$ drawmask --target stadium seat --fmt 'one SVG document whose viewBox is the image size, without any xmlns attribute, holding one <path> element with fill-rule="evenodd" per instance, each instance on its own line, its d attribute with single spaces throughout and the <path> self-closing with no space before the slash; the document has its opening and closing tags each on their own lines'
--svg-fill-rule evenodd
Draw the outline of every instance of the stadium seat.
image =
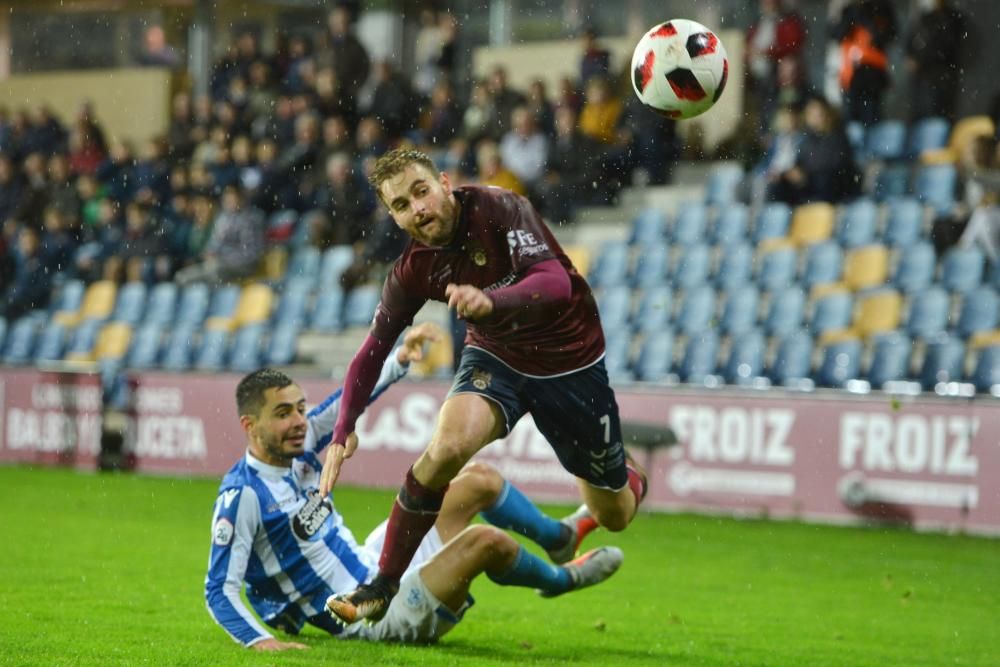
<svg viewBox="0 0 1000 667">
<path fill-rule="evenodd" d="M 982 283 L 985 266 L 985 258 L 981 250 L 975 247 L 963 248 L 956 247 L 947 252 L 942 262 L 942 270 L 941 281 L 944 287 L 950 291 L 965 294 L 972 291 Z"/>
<path fill-rule="evenodd" d="M 369 284 L 357 286 L 348 293 L 345 304 L 343 317 L 345 326 L 353 326 L 368 327 L 371 323 L 381 296 L 380 286 Z"/>
<path fill-rule="evenodd" d="M 340 330 L 343 326 L 343 317 L 344 295 L 343 290 L 338 286 L 333 286 L 319 291 L 309 325 L 311 329 L 326 333 Z"/>
<path fill-rule="evenodd" d="M 719 262 L 715 276 L 715 282 L 718 287 L 724 290 L 728 290 L 747 285 L 752 278 L 754 252 L 752 247 L 748 244 L 743 242 L 735 242 L 721 248 Z"/>
<path fill-rule="evenodd" d="M 947 145 L 951 128 L 947 119 L 939 117 L 928 117 L 918 121 L 911 126 L 908 144 L 908 155 L 912 158 L 919 158 L 924 152 L 944 149 Z"/>
<path fill-rule="evenodd" d="M 920 376 L 921 385 L 927 390 L 934 390 L 937 384 L 958 381 L 963 377 L 963 370 L 965 355 L 965 348 L 961 340 L 952 336 L 943 335 L 933 341 L 929 342 L 926 348 Z"/>
<path fill-rule="evenodd" d="M 886 247 L 879 245 L 871 245 L 852 250 L 847 255 L 844 262 L 843 277 L 844 282 L 851 290 L 862 290 L 880 286 L 885 284 L 889 271 L 889 253 Z"/>
<path fill-rule="evenodd" d="M 915 293 L 910 299 L 909 307 L 905 329 L 910 336 L 921 339 L 930 339 L 938 336 L 947 330 L 949 317 L 950 303 L 949 296 L 945 290 L 937 286 L 933 286 Z"/>
<path fill-rule="evenodd" d="M 804 290 L 797 286 L 792 286 L 770 293 L 769 302 L 764 324 L 765 331 L 768 335 L 777 336 L 786 336 L 800 329 L 802 323 L 806 300 Z"/>
<path fill-rule="evenodd" d="M 966 150 L 968 144 L 979 136 L 994 137 L 995 129 L 992 117 L 985 115 L 971 116 L 958 120 L 952 128 L 947 147 L 942 149 L 926 151 L 920 155 L 920 161 L 925 164 L 954 164 L 960 161 Z"/>
<path fill-rule="evenodd" d="M 65 358 L 70 361 L 91 361 L 93 353 L 99 331 L 103 325 L 103 321 L 98 319 L 88 319 L 80 322 L 70 336 L 69 343 L 65 353 Z"/>
<path fill-rule="evenodd" d="M 323 253 L 318 273 L 318 288 L 322 290 L 335 285 L 340 285 L 340 279 L 343 274 L 355 261 L 355 255 L 353 247 L 349 245 L 337 245 L 328 249 Z"/>
<path fill-rule="evenodd" d="M 143 320 L 144 324 L 165 327 L 173 322 L 177 303 L 178 290 L 176 284 L 172 282 L 162 282 L 155 285 L 149 293 L 148 302 Z"/>
<path fill-rule="evenodd" d="M 630 288 L 623 286 L 602 289 L 596 297 L 602 325 L 605 332 L 612 332 L 626 327 L 630 314 L 631 293 Z"/>
<path fill-rule="evenodd" d="M 611 382 L 631 380 L 630 359 L 630 334 L 626 331 L 620 330 L 606 336 L 605 345 L 605 366 Z"/>
<path fill-rule="evenodd" d="M 217 371 L 223 369 L 230 340 L 230 332 L 225 329 L 207 329 L 202 332 L 201 339 L 194 361 L 194 369 L 204 371 Z"/>
<path fill-rule="evenodd" d="M 38 331 L 42 323 L 39 318 L 28 315 L 15 320 L 9 327 L 5 342 L 3 361 L 8 364 L 25 364 L 32 358 Z"/>
<path fill-rule="evenodd" d="M 191 357 L 196 329 L 194 325 L 187 323 L 179 323 L 171 332 L 164 347 L 162 363 L 163 368 L 174 371 L 183 371 L 191 368 Z"/>
<path fill-rule="evenodd" d="M 842 275 L 843 254 L 839 245 L 831 241 L 827 241 L 810 246 L 805 250 L 805 262 L 801 282 L 807 290 L 817 285 L 837 282 Z"/>
<path fill-rule="evenodd" d="M 757 217 L 753 235 L 753 240 L 755 244 L 768 239 L 779 238 L 784 238 L 787 234 L 792 216 L 791 208 L 787 204 L 781 203 L 769 203 L 763 207 Z"/>
<path fill-rule="evenodd" d="M 817 338 L 828 332 L 845 329 L 850 325 L 853 312 L 853 299 L 851 293 L 844 291 L 837 291 L 826 295 L 816 301 L 810 321 L 809 329 Z"/>
<path fill-rule="evenodd" d="M 696 336 L 712 328 L 716 307 L 716 299 L 715 292 L 707 285 L 689 290 L 684 294 L 676 320 L 676 328 L 687 335 Z"/>
<path fill-rule="evenodd" d="M 720 324 L 724 334 L 732 336 L 742 334 L 756 327 L 759 298 L 759 293 L 756 287 L 749 285 L 732 290 L 727 293 Z"/>
<path fill-rule="evenodd" d="M 734 338 L 730 347 L 729 356 L 724 365 L 723 376 L 727 383 L 740 385 L 747 384 L 762 375 L 766 348 L 765 338 L 759 331 L 751 330 L 742 333 Z"/>
<path fill-rule="evenodd" d="M 875 124 L 867 129 L 866 138 L 866 152 L 871 158 L 888 161 L 897 160 L 904 157 L 906 145 L 906 128 L 903 122 L 896 120 L 885 120 Z"/>
<path fill-rule="evenodd" d="M 707 227 L 708 211 L 706 205 L 695 202 L 682 202 L 678 207 L 678 213 L 670 234 L 672 243 L 685 246 L 702 242 Z"/>
<path fill-rule="evenodd" d="M 650 207 L 641 211 L 633 220 L 630 240 L 630 244 L 636 244 L 643 245 L 657 243 L 664 241 L 666 236 L 667 217 L 664 211 L 655 207 Z"/>
<path fill-rule="evenodd" d="M 789 286 L 794 282 L 798 260 L 796 250 L 789 246 L 784 246 L 773 249 L 764 253 L 759 259 L 758 278 L 758 283 L 764 291 L 774 291 Z"/>
<path fill-rule="evenodd" d="M 148 369 L 156 367 L 159 355 L 162 332 L 160 325 L 155 323 L 149 323 L 141 326 L 135 330 L 125 364 L 128 368 L 139 369 Z"/>
<path fill-rule="evenodd" d="M 831 343 L 824 348 L 820 367 L 817 372 L 817 382 L 820 386 L 842 388 L 849 380 L 858 378 L 859 374 L 862 345 L 860 339 L 849 339 Z"/>
<path fill-rule="evenodd" d="M 111 322 L 104 325 L 98 333 L 92 353 L 92 360 L 100 362 L 112 361 L 117 362 L 123 359 L 128 352 L 132 336 L 132 326 L 126 322 Z"/>
<path fill-rule="evenodd" d="M 909 376 L 909 365 L 912 346 L 911 340 L 906 336 L 896 333 L 876 337 L 874 341 L 872 360 L 868 370 L 867 377 L 873 388 L 881 388 L 888 382 L 904 380 Z"/>
<path fill-rule="evenodd" d="M 286 279 L 295 278 L 304 278 L 316 283 L 318 277 L 320 261 L 320 252 L 317 248 L 310 246 L 304 246 L 297 249 L 292 256 L 291 261 L 286 274 Z"/>
<path fill-rule="evenodd" d="M 274 246 L 267 249 L 262 260 L 262 279 L 271 284 L 277 284 L 283 281 L 288 269 L 288 249 L 283 246 Z"/>
<path fill-rule="evenodd" d="M 80 309 L 86 287 L 85 283 L 81 280 L 68 280 L 60 287 L 56 291 L 55 297 L 51 306 L 51 310 L 54 315 L 61 313 L 74 314 Z"/>
<path fill-rule="evenodd" d="M 261 322 L 246 325 L 237 330 L 233 338 L 228 364 L 229 370 L 246 373 L 258 369 L 261 365 L 261 350 L 265 327 Z"/>
<path fill-rule="evenodd" d="M 679 376 L 682 381 L 692 383 L 701 383 L 709 376 L 715 373 L 717 362 L 719 343 L 717 334 L 711 330 L 705 330 L 699 333 L 694 334 L 688 339 L 679 369 Z"/>
<path fill-rule="evenodd" d="M 933 281 L 936 268 L 936 256 L 933 246 L 928 242 L 921 241 L 911 246 L 901 253 L 894 274 L 892 281 L 895 286 L 906 293 L 915 293 L 929 287 Z"/>
<path fill-rule="evenodd" d="M 708 278 L 711 266 L 711 258 L 709 246 L 702 244 L 695 244 L 682 249 L 675 261 L 671 278 L 675 286 L 681 289 L 690 289 L 704 284 Z"/>
<path fill-rule="evenodd" d="M 635 267 L 631 282 L 636 288 L 648 288 L 663 285 L 667 280 L 669 259 L 669 248 L 664 242 L 651 242 L 642 246 Z"/>
<path fill-rule="evenodd" d="M 629 262 L 628 246 L 624 243 L 618 242 L 613 242 L 604 245 L 588 277 L 592 287 L 603 288 L 625 284 Z"/>
<path fill-rule="evenodd" d="M 712 168 L 709 174 L 706 190 L 706 203 L 710 205 L 726 205 L 739 200 L 739 192 L 744 179 L 744 170 L 739 164 L 724 164 Z"/>
<path fill-rule="evenodd" d="M 264 355 L 264 364 L 269 365 L 287 365 L 293 363 L 296 357 L 297 341 L 300 329 L 299 325 L 290 323 L 278 323 L 271 331 L 271 336 Z"/>
<path fill-rule="evenodd" d="M 955 204 L 955 190 L 957 182 L 957 171 L 953 165 L 929 165 L 918 168 L 914 189 L 918 197 L 926 204 L 934 208 L 937 213 L 941 215 L 949 213 Z"/>
<path fill-rule="evenodd" d="M 895 198 L 903 197 L 907 194 L 910 175 L 910 168 L 906 165 L 895 164 L 881 167 L 876 173 L 872 194 L 876 201 L 883 202 L 890 201 Z"/>
<path fill-rule="evenodd" d="M 842 208 L 837 233 L 838 240 L 842 246 L 849 249 L 867 245 L 873 242 L 878 224 L 878 206 L 872 199 L 861 198 Z"/>
<path fill-rule="evenodd" d="M 1000 321 L 1000 297 L 992 286 L 980 286 L 967 293 L 963 299 L 957 327 L 959 335 L 967 338 L 977 333 L 988 331 L 995 329 Z"/>
<path fill-rule="evenodd" d="M 890 246 L 896 248 L 902 248 L 911 246 L 919 241 L 923 232 L 923 221 L 924 213 L 922 204 L 916 199 L 911 197 L 900 197 L 889 202 L 884 240 Z"/>
<path fill-rule="evenodd" d="M 33 355 L 35 363 L 57 361 L 62 360 L 67 340 L 67 331 L 58 321 L 52 320 L 40 330 Z"/>
<path fill-rule="evenodd" d="M 64 311 L 55 313 L 53 320 L 66 327 L 74 327 L 84 320 L 105 320 L 110 316 L 114 307 L 117 287 L 114 282 L 107 280 L 102 280 L 93 283 L 86 288 L 79 308 L 76 312 Z"/>
<path fill-rule="evenodd" d="M 857 160 L 860 161 L 867 159 L 866 146 L 865 144 L 866 134 L 865 126 L 859 121 L 850 121 L 845 124 L 845 132 Z"/>
<path fill-rule="evenodd" d="M 4 345 L 6 333 L 8 327 L 6 318 L 0 315 L 0 350 L 4 350 Z"/>
<path fill-rule="evenodd" d="M 233 317 L 240 300 L 241 288 L 236 285 L 224 285 L 215 289 L 212 294 L 207 314 L 207 319 L 210 320 L 217 318 L 228 321 Z"/>
<path fill-rule="evenodd" d="M 971 380 L 979 392 L 995 392 L 1000 385 L 1000 345 L 993 345 L 979 350 L 975 368 Z"/>
<path fill-rule="evenodd" d="M 728 205 L 718 212 L 712 231 L 712 240 L 716 245 L 723 246 L 744 242 L 747 236 L 748 216 L 748 210 L 744 204 L 733 203 Z"/>
<path fill-rule="evenodd" d="M 894 290 L 885 289 L 872 292 L 860 298 L 858 306 L 858 313 L 854 323 L 854 330 L 862 336 L 867 337 L 892 331 L 898 328 L 901 320 L 902 300 L 899 293 Z"/>
<path fill-rule="evenodd" d="M 308 279 L 298 278 L 286 281 L 281 291 L 272 320 L 276 326 L 291 325 L 298 327 L 304 326 L 307 318 L 307 314 L 311 284 Z"/>
<path fill-rule="evenodd" d="M 208 309 L 211 293 L 209 287 L 201 282 L 185 286 L 181 295 L 175 318 L 170 324 L 185 324 L 192 328 L 198 328 L 205 319 Z"/>
<path fill-rule="evenodd" d="M 266 322 L 270 317 L 274 298 L 274 294 L 271 288 L 264 284 L 251 284 L 242 289 L 232 320 L 231 329 L 237 329 L 252 324 Z"/>
<path fill-rule="evenodd" d="M 824 241 L 831 238 L 835 224 L 835 209 L 831 204 L 823 202 L 817 202 L 798 206 L 793 213 L 789 235 L 790 240 L 797 245 L 804 246 Z"/>
<path fill-rule="evenodd" d="M 146 305 L 147 289 L 145 284 L 141 282 L 128 282 L 118 292 L 116 304 L 111 316 L 112 321 L 124 322 L 130 325 L 134 326 L 142 319 Z"/>
<path fill-rule="evenodd" d="M 645 290 L 641 293 L 634 323 L 637 330 L 644 333 L 662 331 L 667 328 L 672 314 L 673 298 L 673 291 L 669 287 L 663 286 Z"/>
<path fill-rule="evenodd" d="M 673 349 L 673 337 L 669 331 L 653 332 L 647 336 L 640 349 L 635 366 L 636 375 L 639 380 L 653 382 L 660 381 L 667 377 L 672 367 Z"/>
<path fill-rule="evenodd" d="M 778 345 L 774 360 L 767 374 L 775 385 L 784 386 L 790 383 L 810 377 L 811 373 L 813 346 L 813 340 L 807 333 L 799 331 L 790 334 L 781 339 Z"/>
</svg>

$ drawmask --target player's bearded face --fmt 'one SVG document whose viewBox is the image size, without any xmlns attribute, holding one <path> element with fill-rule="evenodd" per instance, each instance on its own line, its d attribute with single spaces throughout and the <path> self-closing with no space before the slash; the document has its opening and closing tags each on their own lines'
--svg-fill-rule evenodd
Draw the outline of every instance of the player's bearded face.
<svg viewBox="0 0 1000 667">
<path fill-rule="evenodd" d="M 251 425 L 251 453 L 266 463 L 274 465 L 288 465 L 291 459 L 303 453 L 307 424 L 305 413 L 305 399 L 300 388 L 294 384 L 280 389 L 270 389 L 266 391 L 267 401 Z"/>
<path fill-rule="evenodd" d="M 416 240 L 426 245 L 435 246 L 447 245 L 453 237 L 457 226 L 457 206 L 451 190 L 450 182 L 446 174 L 435 174 L 420 164 L 410 164 L 403 172 L 384 181 L 381 185 L 381 194 L 396 224 Z"/>
</svg>

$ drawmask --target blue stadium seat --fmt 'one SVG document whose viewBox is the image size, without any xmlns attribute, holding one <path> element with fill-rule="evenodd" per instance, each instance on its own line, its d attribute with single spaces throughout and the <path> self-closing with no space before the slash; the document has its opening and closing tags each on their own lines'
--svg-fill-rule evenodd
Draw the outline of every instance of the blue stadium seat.
<svg viewBox="0 0 1000 667">
<path fill-rule="evenodd" d="M 882 160 L 897 160 L 904 157 L 906 142 L 906 127 L 902 121 L 894 120 L 884 120 L 868 128 L 866 139 L 866 153 L 872 158 Z"/>
<path fill-rule="evenodd" d="M 182 371 L 190 369 L 194 338 L 196 330 L 195 326 L 188 323 L 179 323 L 170 333 L 163 349 L 162 367 L 167 370 Z"/>
<path fill-rule="evenodd" d="M 706 205 L 695 202 L 683 202 L 678 207 L 678 213 L 671 232 L 671 239 L 673 243 L 685 246 L 701 242 L 705 235 L 708 217 L 708 211 Z"/>
<path fill-rule="evenodd" d="M 82 280 L 68 280 L 57 290 L 57 294 L 50 307 L 51 312 L 77 312 L 81 306 L 86 286 Z"/>
<path fill-rule="evenodd" d="M 759 292 L 756 287 L 750 285 L 730 290 L 727 294 L 721 320 L 721 327 L 724 334 L 732 336 L 744 333 L 751 330 L 756 326 L 759 301 Z"/>
<path fill-rule="evenodd" d="M 834 331 L 844 329 L 850 325 L 853 315 L 853 298 L 851 293 L 838 291 L 825 295 L 816 301 L 810 322 L 809 329 L 815 336 L 819 336 L 829 331 Z"/>
<path fill-rule="evenodd" d="M 702 244 L 695 244 L 682 249 L 674 264 L 672 275 L 672 281 L 679 289 L 688 289 L 702 285 L 707 281 L 711 266 L 711 256 L 709 247 Z"/>
<path fill-rule="evenodd" d="M 778 345 L 774 360 L 767 372 L 774 385 L 783 386 L 798 380 L 809 378 L 811 373 L 813 346 L 813 338 L 804 332 L 799 331 L 782 338 Z"/>
<path fill-rule="evenodd" d="M 713 330 L 706 330 L 691 336 L 688 340 L 679 369 L 679 376 L 682 381 L 693 383 L 702 383 L 706 377 L 715 373 L 717 362 L 719 343 L 718 335 Z"/>
<path fill-rule="evenodd" d="M 664 242 L 651 242 L 642 246 L 631 281 L 634 286 L 641 288 L 648 288 L 663 285 L 667 281 L 669 258 L 669 248 Z"/>
<path fill-rule="evenodd" d="M 907 194 L 910 175 L 910 170 L 908 166 L 900 164 L 894 164 L 880 168 L 877 173 L 872 193 L 876 201 L 883 202 L 889 201 L 895 198 L 903 197 Z"/>
<path fill-rule="evenodd" d="M 742 166 L 735 164 L 725 164 L 714 167 L 710 172 L 707 185 L 706 202 L 710 205 L 726 205 L 739 200 L 740 189 L 744 178 L 744 172 Z"/>
<path fill-rule="evenodd" d="M 947 145 L 951 128 L 947 119 L 939 117 L 928 117 L 918 121 L 911 127 L 908 145 L 908 153 L 911 158 L 917 158 L 925 151 L 940 149 Z"/>
<path fill-rule="evenodd" d="M 662 242 L 665 238 L 665 232 L 667 224 L 667 216 L 663 210 L 652 206 L 641 211 L 633 221 L 630 239 L 630 244 L 638 244 L 643 245 Z"/>
<path fill-rule="evenodd" d="M 668 287 L 662 286 L 656 288 L 646 289 L 641 294 L 634 321 L 635 327 L 638 331 L 646 333 L 661 331 L 666 329 L 671 318 L 673 302 L 673 291 Z"/>
<path fill-rule="evenodd" d="M 959 381 L 963 375 L 963 370 L 965 355 L 965 347 L 959 338 L 943 335 L 927 344 L 920 375 L 920 381 L 925 390 L 933 390 L 938 383 L 943 383 Z"/>
<path fill-rule="evenodd" d="M 630 348 L 631 344 L 629 332 L 622 330 L 605 336 L 605 366 L 611 382 L 631 380 Z"/>
<path fill-rule="evenodd" d="M 866 146 L 865 147 L 866 132 L 865 127 L 861 122 L 855 121 L 849 121 L 845 126 L 845 131 L 850 144 L 858 161 L 862 161 L 867 159 Z"/>
<path fill-rule="evenodd" d="M 629 262 L 628 246 L 624 243 L 614 242 L 604 245 L 592 269 L 588 278 L 592 286 L 596 288 L 603 288 L 625 284 Z"/>
<path fill-rule="evenodd" d="M 996 329 L 1000 320 L 1000 297 L 992 286 L 981 286 L 969 292 L 964 297 L 958 321 L 958 333 L 965 338 L 977 333 Z"/>
<path fill-rule="evenodd" d="M 62 359 L 67 340 L 67 333 L 65 327 L 54 321 L 50 321 L 43 327 L 38 336 L 33 357 L 36 363 L 57 361 Z"/>
<path fill-rule="evenodd" d="M 338 285 L 327 287 L 319 291 L 309 325 L 311 329 L 325 333 L 337 331 L 343 328 L 344 294 L 342 289 Z"/>
<path fill-rule="evenodd" d="M 209 329 L 203 331 L 198 349 L 195 356 L 194 369 L 204 371 L 217 371 L 223 368 L 230 340 L 229 332 L 224 329 Z"/>
<path fill-rule="evenodd" d="M 6 318 L 0 315 L 0 350 L 4 350 L 4 343 L 7 330 L 8 327 Z"/>
<path fill-rule="evenodd" d="M 380 286 L 368 284 L 356 287 L 349 292 L 346 299 L 344 310 L 344 326 L 361 326 L 366 327 L 370 325 L 381 296 Z"/>
<path fill-rule="evenodd" d="M 909 365 L 912 346 L 911 339 L 897 332 L 875 337 L 872 360 L 868 370 L 867 377 L 872 387 L 877 389 L 883 387 L 887 382 L 903 380 L 909 376 Z"/>
<path fill-rule="evenodd" d="M 631 307 L 631 292 L 629 288 L 624 286 L 605 288 L 598 293 L 597 299 L 601 322 L 605 332 L 611 332 L 625 328 L 629 319 Z"/>
<path fill-rule="evenodd" d="M 990 392 L 994 390 L 994 387 L 1000 386 L 1000 345 L 993 345 L 980 350 L 971 380 L 978 390 L 982 392 Z"/>
<path fill-rule="evenodd" d="M 142 325 L 134 331 L 125 363 L 126 367 L 136 369 L 149 369 L 155 367 L 159 358 L 162 330 L 159 324 L 154 323 Z"/>
<path fill-rule="evenodd" d="M 859 338 L 832 343 L 825 348 L 821 364 L 817 372 L 817 383 L 822 386 L 839 388 L 844 386 L 848 380 L 859 378 L 860 363 L 862 344 Z"/>
<path fill-rule="evenodd" d="M 820 284 L 839 282 L 843 267 L 843 252 L 838 244 L 830 241 L 810 245 L 805 251 L 805 263 L 801 283 L 808 289 Z"/>
<path fill-rule="evenodd" d="M 687 335 L 696 336 L 712 328 L 716 307 L 716 298 L 715 293 L 709 286 L 702 286 L 688 291 L 684 294 L 676 321 L 676 328 Z"/>
<path fill-rule="evenodd" d="M 332 286 L 339 285 L 341 276 L 355 261 L 355 255 L 353 247 L 349 245 L 336 245 L 323 252 L 318 273 L 318 288 L 322 290 Z"/>
<path fill-rule="evenodd" d="M 901 253 L 894 274 L 892 281 L 902 292 L 913 293 L 926 289 L 933 281 L 936 268 L 936 256 L 933 246 L 927 242 L 918 242 Z"/>
<path fill-rule="evenodd" d="M 923 202 L 932 207 L 939 214 L 948 214 L 955 204 L 955 190 L 957 182 L 957 172 L 955 166 L 948 164 L 927 165 L 920 168 L 917 173 L 914 191 Z"/>
<path fill-rule="evenodd" d="M 739 203 L 731 203 L 718 212 L 712 232 L 712 239 L 716 245 L 725 246 L 746 241 L 749 214 L 746 205 Z"/>
<path fill-rule="evenodd" d="M 310 246 L 304 246 L 297 249 L 293 255 L 286 271 L 286 279 L 295 278 L 304 278 L 310 280 L 313 284 L 317 281 L 321 256 L 320 252 L 317 248 Z"/>
<path fill-rule="evenodd" d="M 302 278 L 296 278 L 286 281 L 281 291 L 277 305 L 272 320 L 276 326 L 289 325 L 299 327 L 303 326 L 306 321 L 311 288 L 312 286 L 308 279 Z"/>
<path fill-rule="evenodd" d="M 116 303 L 111 317 L 111 321 L 121 321 L 133 326 L 137 324 L 143 317 L 146 303 L 147 291 L 146 285 L 141 282 L 130 282 L 118 289 Z"/>
<path fill-rule="evenodd" d="M 785 248 L 773 249 L 761 255 L 758 272 L 758 284 L 766 291 L 774 291 L 789 286 L 794 282 L 798 260 L 796 252 L 793 248 Z"/>
<path fill-rule="evenodd" d="M 258 369 L 261 365 L 261 350 L 265 329 L 264 325 L 258 323 L 241 327 L 234 336 L 229 354 L 228 369 L 245 373 Z"/>
<path fill-rule="evenodd" d="M 180 324 L 186 324 L 196 327 L 202 323 L 207 315 L 211 292 L 207 284 L 197 283 L 186 286 L 180 296 L 180 301 L 173 323 Z"/>
<path fill-rule="evenodd" d="M 639 380 L 653 382 L 662 380 L 668 376 L 672 367 L 673 351 L 673 337 L 671 333 L 666 331 L 659 331 L 647 336 L 640 349 L 635 366 L 636 375 Z"/>
<path fill-rule="evenodd" d="M 178 290 L 176 284 L 171 282 L 162 282 L 156 284 L 150 292 L 143 322 L 147 324 L 163 327 L 173 322 L 177 303 Z"/>
<path fill-rule="evenodd" d="M 95 318 L 90 318 L 79 323 L 73 332 L 69 335 L 69 339 L 67 347 L 65 351 L 65 356 L 76 355 L 84 355 L 90 353 L 93 349 L 99 332 L 104 322 Z"/>
<path fill-rule="evenodd" d="M 801 287 L 791 286 L 771 293 L 767 313 L 764 324 L 765 331 L 768 335 L 784 337 L 800 330 L 804 314 L 806 298 L 805 293 Z"/>
<path fill-rule="evenodd" d="M 922 238 L 924 213 L 922 204 L 916 199 L 911 197 L 900 197 L 888 202 L 888 213 L 884 238 L 887 245 L 898 248 L 908 247 L 918 242 Z"/>
<path fill-rule="evenodd" d="M 791 208 L 787 204 L 781 203 L 769 203 L 762 208 L 757 217 L 753 235 L 753 242 L 757 244 L 766 239 L 786 237 L 792 216 Z"/>
<path fill-rule="evenodd" d="M 215 289 L 212 295 L 207 315 L 208 318 L 216 317 L 229 318 L 234 315 L 240 298 L 241 287 L 234 285 L 224 285 Z"/>
<path fill-rule="evenodd" d="M 9 364 L 24 364 L 30 360 L 35 344 L 37 335 L 41 322 L 39 318 L 28 315 L 15 320 L 10 326 L 5 342 L 3 361 Z"/>
<path fill-rule="evenodd" d="M 279 323 L 272 329 L 270 339 L 264 355 L 264 364 L 269 365 L 287 365 L 295 361 L 297 341 L 300 329 L 297 325 Z"/>
<path fill-rule="evenodd" d="M 982 252 L 976 247 L 964 248 L 955 247 L 948 251 L 943 259 L 941 281 L 944 287 L 950 291 L 964 294 L 970 292 L 982 283 L 985 269 L 985 258 Z"/>
<path fill-rule="evenodd" d="M 928 339 L 935 338 L 947 330 L 949 317 L 950 301 L 947 291 L 937 286 L 933 286 L 924 290 L 914 293 L 910 300 L 906 324 L 906 330 L 910 336 L 921 339 Z"/>
<path fill-rule="evenodd" d="M 742 333 L 733 339 L 728 358 L 725 363 L 723 371 L 723 377 L 727 383 L 740 385 L 748 384 L 763 374 L 763 368 L 766 349 L 766 342 L 764 337 L 759 331 L 753 330 Z"/>
<path fill-rule="evenodd" d="M 845 248 L 855 248 L 870 244 L 874 241 L 878 220 L 878 208 L 874 200 L 863 198 L 843 207 L 837 234 L 838 239 Z"/>
<path fill-rule="evenodd" d="M 737 242 L 721 248 L 719 262 L 715 277 L 715 282 L 722 290 L 728 290 L 748 284 L 752 278 L 754 252 L 752 247 L 748 244 L 743 242 Z"/>
</svg>

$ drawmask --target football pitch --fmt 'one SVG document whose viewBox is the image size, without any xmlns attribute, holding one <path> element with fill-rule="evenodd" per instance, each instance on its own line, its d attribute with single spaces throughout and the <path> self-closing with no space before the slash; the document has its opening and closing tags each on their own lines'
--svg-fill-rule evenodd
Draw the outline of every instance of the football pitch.
<svg viewBox="0 0 1000 667">
<path fill-rule="evenodd" d="M 576 664 L 623 665 L 1000 665 L 1000 540 L 924 534 L 886 528 L 866 529 L 644 513 L 624 534 L 596 533 L 584 545 L 614 543 L 627 555 L 622 570 L 603 586 L 547 601 L 524 589 L 500 588 L 483 578 L 472 587 L 477 601 L 462 623 L 434 647 L 396 646 L 337 641 L 310 628 L 300 636 L 309 651 L 262 655 L 239 647 L 209 618 L 202 595 L 216 482 L 0 466 L 0 665 L 331 665 Z M 336 491 L 336 503 L 359 540 L 389 511 L 392 493 L 344 488 Z M 570 508 L 546 507 L 559 516 Z"/>
</svg>

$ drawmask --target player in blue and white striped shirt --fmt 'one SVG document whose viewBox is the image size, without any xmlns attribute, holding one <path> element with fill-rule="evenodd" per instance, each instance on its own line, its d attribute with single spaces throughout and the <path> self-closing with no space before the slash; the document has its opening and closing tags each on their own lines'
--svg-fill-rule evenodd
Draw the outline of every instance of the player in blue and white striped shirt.
<svg viewBox="0 0 1000 667">
<path fill-rule="evenodd" d="M 340 389 L 306 415 L 304 393 L 290 378 L 269 368 L 246 375 L 236 390 L 241 425 L 248 438 L 248 453 L 224 476 L 212 521 L 212 544 L 205 586 L 206 603 L 214 619 L 239 643 L 260 650 L 282 650 L 306 645 L 276 640 L 265 625 L 296 635 L 307 622 L 342 637 L 359 637 L 371 640 L 434 641 L 454 626 L 472 603 L 468 591 L 471 580 L 483 572 L 496 583 L 537 588 L 546 598 L 599 583 L 618 570 L 623 554 L 612 546 L 596 549 L 569 563 L 583 538 L 597 525 L 584 507 L 561 521 L 546 516 L 493 469 L 480 463 L 469 464 L 451 485 L 434 528 L 425 537 L 386 616 L 374 625 L 354 624 L 344 629 L 324 610 L 326 598 L 370 580 L 376 574 L 384 523 L 360 546 L 328 498 L 319 497 L 318 487 L 322 465 L 317 456 L 328 443 L 338 414 Z M 384 367 L 371 400 L 404 375 L 409 361 L 421 358 L 423 342 L 438 335 L 434 326 L 414 326 Z M 512 537 L 492 526 L 468 525 L 478 512 L 495 526 L 517 530 L 547 549 L 552 560 L 565 566 L 551 565 L 523 549 Z M 247 597 L 263 624 L 244 605 L 239 594 L 245 584 Z"/>
</svg>

